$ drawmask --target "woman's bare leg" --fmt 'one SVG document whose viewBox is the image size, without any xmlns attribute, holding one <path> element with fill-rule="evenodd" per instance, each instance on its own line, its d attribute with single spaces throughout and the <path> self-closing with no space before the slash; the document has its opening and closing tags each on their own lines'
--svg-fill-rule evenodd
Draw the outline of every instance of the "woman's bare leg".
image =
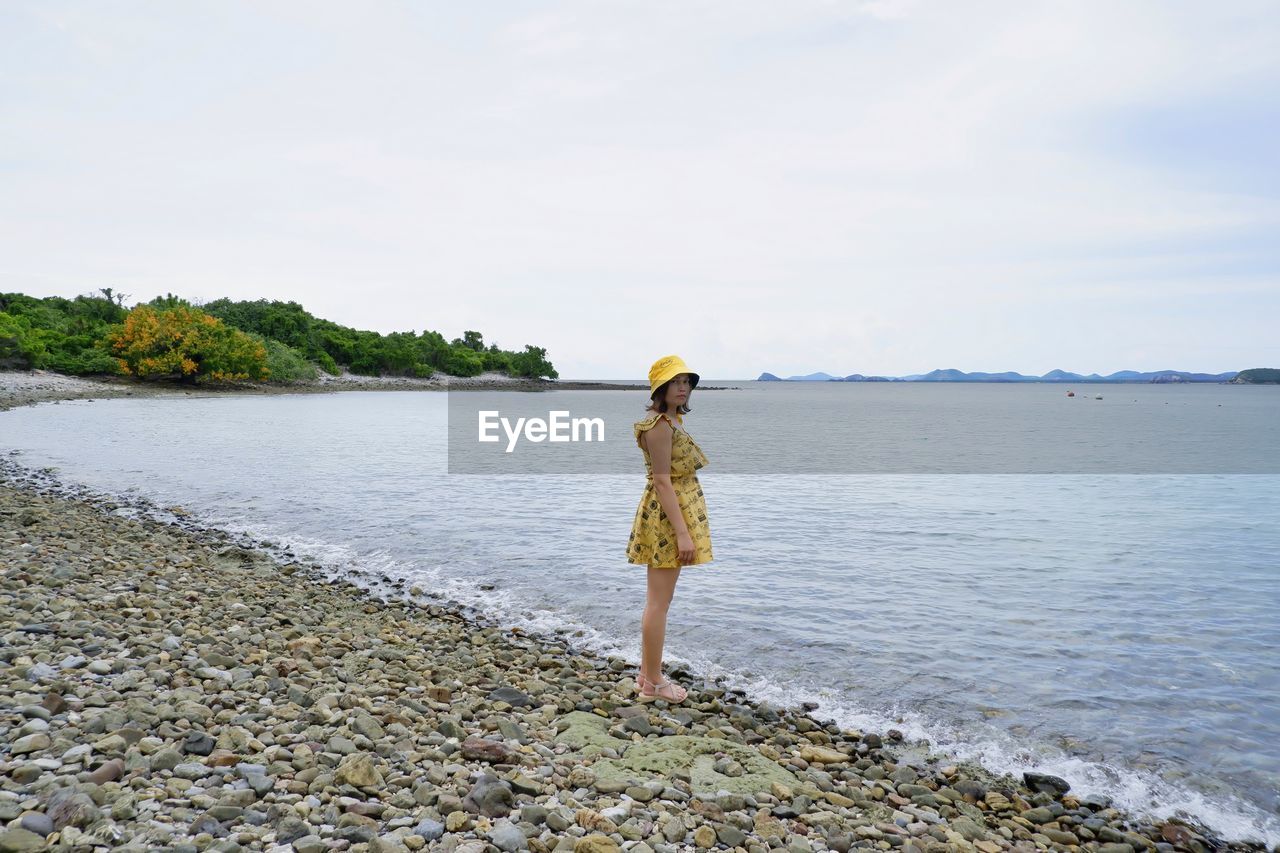
<svg viewBox="0 0 1280 853">
<path fill-rule="evenodd" d="M 662 679 L 662 656 L 668 611 L 681 568 L 656 568 L 649 565 L 646 602 L 642 618 L 642 652 L 641 673 L 653 683 Z"/>
</svg>

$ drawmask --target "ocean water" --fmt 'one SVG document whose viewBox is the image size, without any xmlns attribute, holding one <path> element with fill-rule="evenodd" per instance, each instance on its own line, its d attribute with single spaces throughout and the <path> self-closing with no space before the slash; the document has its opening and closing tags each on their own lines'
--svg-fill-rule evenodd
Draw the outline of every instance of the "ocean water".
<svg viewBox="0 0 1280 853">
<path fill-rule="evenodd" d="M 685 423 L 711 461 L 698 475 L 707 497 L 716 561 L 682 570 L 668 622 L 667 658 L 776 703 L 818 702 L 818 718 L 930 739 L 932 747 L 1001 771 L 1043 770 L 1151 816 L 1190 815 L 1227 837 L 1280 843 L 1280 482 L 1274 470 L 1280 415 L 1280 389 L 1231 386 L 1080 386 L 1070 402 L 1060 386 L 711 382 L 733 390 L 698 390 Z M 608 443 L 631 467 L 587 466 L 575 477 L 498 468 L 485 475 L 451 473 L 460 412 L 484 399 L 461 392 L 347 392 L 327 395 L 237 396 L 63 402 L 0 413 L 0 449 L 29 467 L 55 466 L 64 481 L 180 506 L 208 523 L 284 543 L 340 573 L 366 571 L 375 590 L 397 579 L 530 630 L 570 636 L 576 644 L 637 660 L 646 568 L 625 563 L 625 545 L 643 483 L 644 466 L 629 429 L 646 401 L 641 390 L 506 394 L 511 409 L 602 414 Z M 1089 439 L 1070 452 L 1106 451 L 1157 434 L 1172 460 L 1214 462 L 1110 474 L 1103 465 L 1081 473 L 919 473 L 892 448 L 905 427 L 865 416 L 896 407 L 930 419 L 937 437 L 957 422 L 984 433 L 979 446 L 1078 422 Z M 769 441 L 811 434 L 816 423 L 822 439 L 800 453 L 830 452 L 830 474 L 792 465 L 797 446 Z M 857 468 L 836 455 L 876 446 L 880 464 Z M 747 445 L 761 462 L 750 469 L 730 462 Z"/>
</svg>

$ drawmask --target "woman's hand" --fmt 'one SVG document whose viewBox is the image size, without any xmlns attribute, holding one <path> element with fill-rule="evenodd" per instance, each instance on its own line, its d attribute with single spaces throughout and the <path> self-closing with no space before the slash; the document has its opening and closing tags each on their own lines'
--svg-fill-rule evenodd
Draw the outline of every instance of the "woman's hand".
<svg viewBox="0 0 1280 853">
<path fill-rule="evenodd" d="M 696 549 L 691 535 L 688 532 L 677 534 L 678 562 L 682 565 L 691 563 L 696 554 Z"/>
</svg>

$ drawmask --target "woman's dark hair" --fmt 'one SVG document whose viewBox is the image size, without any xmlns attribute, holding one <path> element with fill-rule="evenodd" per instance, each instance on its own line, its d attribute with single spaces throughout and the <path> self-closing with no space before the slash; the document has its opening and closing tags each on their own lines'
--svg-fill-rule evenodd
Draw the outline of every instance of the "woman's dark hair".
<svg viewBox="0 0 1280 853">
<path fill-rule="evenodd" d="M 666 393 L 669 385 L 672 380 L 668 380 L 652 392 L 650 399 L 651 403 L 645 408 L 647 409 L 656 407 L 658 412 L 665 413 L 668 409 L 668 405 L 665 400 Z M 684 403 L 677 406 L 678 412 L 682 415 L 692 411 L 688 405 L 688 401 L 691 397 L 696 385 L 690 388 L 689 396 Z"/>
</svg>

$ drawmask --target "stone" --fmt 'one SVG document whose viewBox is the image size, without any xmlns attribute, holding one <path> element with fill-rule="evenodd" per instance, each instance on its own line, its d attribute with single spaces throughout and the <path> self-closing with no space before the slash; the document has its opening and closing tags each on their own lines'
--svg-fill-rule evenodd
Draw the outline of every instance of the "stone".
<svg viewBox="0 0 1280 853">
<path fill-rule="evenodd" d="M 104 763 L 89 774 L 87 781 L 94 784 L 101 785 L 107 782 L 114 781 L 120 778 L 124 771 L 124 761 L 120 758 L 116 758 Z"/>
<path fill-rule="evenodd" d="M 385 737 L 385 730 L 381 724 L 371 716 L 364 714 L 359 714 L 351 725 L 355 731 L 371 740 L 376 741 Z"/>
<path fill-rule="evenodd" d="M 465 759 L 483 761 L 491 763 L 511 763 L 514 752 L 512 748 L 503 743 L 473 735 L 466 738 L 461 745 L 462 754 Z"/>
<path fill-rule="evenodd" d="M 23 814 L 19 820 L 19 826 L 43 837 L 53 833 L 55 829 L 53 822 L 48 816 L 40 812 L 29 811 Z"/>
<path fill-rule="evenodd" d="M 59 788 L 50 794 L 45 811 L 57 831 L 69 826 L 83 829 L 101 816 L 101 812 L 91 798 L 85 793 L 68 788 Z"/>
<path fill-rule="evenodd" d="M 307 835 L 293 841 L 293 850 L 297 853 L 324 853 L 329 850 L 329 845 L 318 836 L 314 835 Z"/>
<path fill-rule="evenodd" d="M 572 849 L 574 853 L 617 853 L 620 849 L 614 840 L 605 835 L 599 834 L 589 834 L 574 841 Z"/>
<path fill-rule="evenodd" d="M 528 849 L 527 841 L 523 832 L 511 823 L 503 821 L 499 823 L 489 834 L 489 841 L 505 853 Z"/>
<path fill-rule="evenodd" d="M 216 741 L 206 733 L 198 731 L 191 731 L 186 736 L 183 743 L 183 751 L 188 754 L 208 757 L 215 747 Z"/>
<path fill-rule="evenodd" d="M 490 701 L 501 701 L 513 706 L 522 707 L 530 707 L 536 704 L 527 694 L 511 686 L 502 686 L 491 692 L 487 698 Z"/>
<path fill-rule="evenodd" d="M 950 825 L 953 830 L 958 833 L 966 840 L 972 842 L 987 839 L 987 831 L 970 817 L 959 817 L 951 820 Z"/>
<path fill-rule="evenodd" d="M 415 835 L 417 835 L 429 842 L 437 840 L 442 837 L 445 831 L 445 825 L 437 821 L 429 819 L 422 819 L 415 827 L 413 831 Z"/>
<path fill-rule="evenodd" d="M 1042 792 L 1058 797 L 1070 790 L 1070 784 L 1058 776 L 1027 771 L 1023 775 L 1024 782 L 1028 788 L 1035 792 Z"/>
<path fill-rule="evenodd" d="M 805 761 L 811 763 L 840 763 L 849 761 L 849 756 L 837 750 L 826 747 L 811 745 L 807 745 L 801 748 L 800 757 Z"/>
<path fill-rule="evenodd" d="M 152 770 L 159 771 L 174 769 L 182 760 L 181 754 L 172 748 L 165 748 L 159 750 L 152 755 L 150 765 Z"/>
<path fill-rule="evenodd" d="M 384 783 L 383 777 L 377 768 L 373 756 L 369 753 L 362 752 L 344 756 L 339 763 L 334 776 L 335 780 L 338 784 L 347 784 L 356 787 L 381 787 Z"/>
<path fill-rule="evenodd" d="M 42 731 L 16 739 L 12 744 L 10 751 L 12 755 L 21 755 L 46 750 L 52 745 L 51 737 Z"/>
<path fill-rule="evenodd" d="M 468 812 L 489 817 L 507 816 L 513 807 L 514 797 L 510 788 L 500 780 L 487 773 L 472 788 L 463 799 L 463 808 Z"/>
<path fill-rule="evenodd" d="M 6 829 L 0 832 L 0 850 L 4 853 L 25 853 L 32 851 L 44 850 L 47 846 L 44 837 L 24 828 L 19 827 Z"/>
</svg>

